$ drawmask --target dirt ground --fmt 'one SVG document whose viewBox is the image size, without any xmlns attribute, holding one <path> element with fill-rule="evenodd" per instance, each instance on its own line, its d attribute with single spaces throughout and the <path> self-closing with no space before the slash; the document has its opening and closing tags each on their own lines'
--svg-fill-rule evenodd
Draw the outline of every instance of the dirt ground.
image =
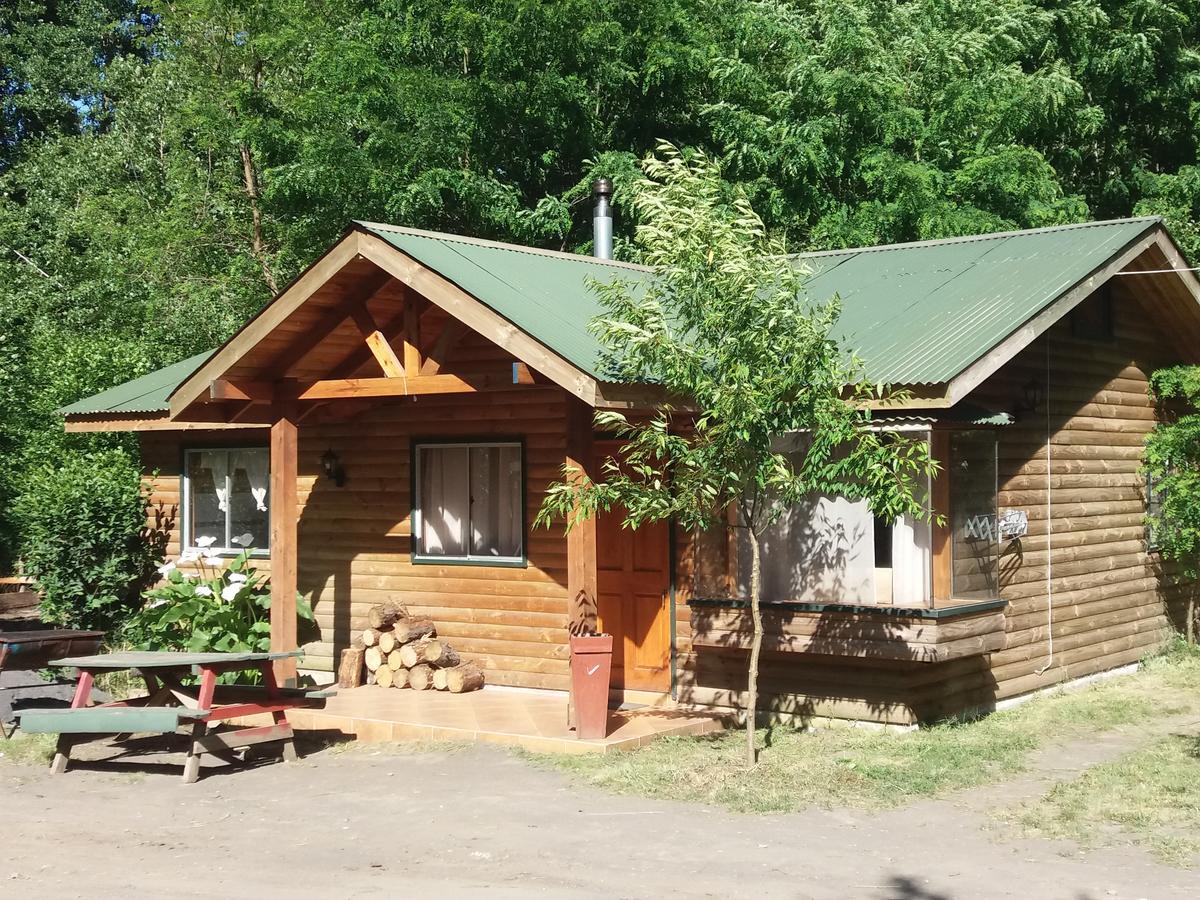
<svg viewBox="0 0 1200 900">
<path fill-rule="evenodd" d="M 1079 749 L 1089 763 L 1121 751 L 1119 738 L 1111 746 L 1059 747 L 1042 757 L 1023 781 L 885 812 L 812 810 L 794 815 L 753 817 L 707 808 L 602 794 L 491 747 L 464 748 L 316 750 L 299 763 L 208 769 L 197 784 L 184 786 L 166 757 L 153 755 L 140 763 L 82 763 L 61 777 L 10 762 L 0 763 L 0 793 L 5 823 L 0 854 L 0 898 L 112 897 L 255 898 L 513 897 L 583 897 L 939 898 L 1194 898 L 1200 895 L 1200 873 L 1164 867 L 1142 851 L 1123 847 L 1082 853 L 1074 845 L 1007 838 L 997 833 L 986 810 L 996 799 L 1037 791 Z"/>
</svg>

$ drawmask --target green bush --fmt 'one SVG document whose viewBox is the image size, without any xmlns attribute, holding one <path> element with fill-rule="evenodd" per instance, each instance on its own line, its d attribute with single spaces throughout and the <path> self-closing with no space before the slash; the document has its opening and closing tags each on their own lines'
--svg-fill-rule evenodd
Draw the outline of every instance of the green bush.
<svg viewBox="0 0 1200 900">
<path fill-rule="evenodd" d="M 165 549 L 164 530 L 147 527 L 148 498 L 142 485 L 137 464 L 123 451 L 103 451 L 68 455 L 57 465 L 35 468 L 27 478 L 12 510 L 20 533 L 21 554 L 27 572 L 35 578 L 42 592 L 41 615 L 46 622 L 68 627 L 110 630 L 119 628 L 141 605 L 141 593 L 154 579 L 154 565 Z"/>
<path fill-rule="evenodd" d="M 226 565 L 222 558 L 207 556 L 204 552 L 188 551 L 180 557 L 179 562 L 196 565 L 200 571 L 181 571 L 174 562 L 167 561 L 158 571 L 166 578 L 162 584 L 145 592 L 146 604 L 128 623 L 124 635 L 129 642 L 143 649 L 197 652 L 265 652 L 270 650 L 270 616 L 271 594 L 269 581 L 249 564 L 253 550 L 246 549 Z M 297 594 L 298 624 L 312 623 L 313 615 L 308 601 Z"/>
</svg>

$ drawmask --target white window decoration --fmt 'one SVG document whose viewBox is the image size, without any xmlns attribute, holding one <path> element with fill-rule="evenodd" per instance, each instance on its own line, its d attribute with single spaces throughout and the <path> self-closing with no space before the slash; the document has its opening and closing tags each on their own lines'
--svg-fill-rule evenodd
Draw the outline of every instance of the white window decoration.
<svg viewBox="0 0 1200 900">
<path fill-rule="evenodd" d="M 522 448 L 518 442 L 418 443 L 415 448 L 414 504 L 412 522 L 414 559 L 421 560 L 485 564 L 524 564 L 524 502 Z"/>
<path fill-rule="evenodd" d="M 261 552 L 269 549 L 270 525 L 268 504 L 269 482 L 269 450 L 260 448 L 211 448 L 186 450 L 184 454 L 184 479 L 182 521 L 185 550 L 203 549 L 206 555 L 239 552 L 250 547 Z"/>
</svg>

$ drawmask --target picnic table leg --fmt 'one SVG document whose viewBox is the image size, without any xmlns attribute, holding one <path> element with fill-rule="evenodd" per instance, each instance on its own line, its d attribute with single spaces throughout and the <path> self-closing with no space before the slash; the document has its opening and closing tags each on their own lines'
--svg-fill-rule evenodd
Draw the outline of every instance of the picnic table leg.
<svg viewBox="0 0 1200 900">
<path fill-rule="evenodd" d="M 184 767 L 183 782 L 187 784 L 197 782 L 199 775 L 200 759 L 203 749 L 199 742 L 208 732 L 208 721 L 198 720 L 191 727 L 188 752 Z M 212 710 L 216 684 L 217 672 L 214 668 L 200 666 L 200 683 L 197 698 L 197 709 Z"/>
<path fill-rule="evenodd" d="M 282 751 L 283 759 L 288 762 L 295 762 L 299 758 L 294 742 L 294 732 L 289 723 L 283 710 L 277 710 L 272 713 L 274 724 L 288 729 L 288 737 L 282 741 Z M 268 701 L 278 699 L 280 695 L 278 685 L 272 664 L 267 662 L 260 667 L 265 685 L 267 689 Z"/>
<path fill-rule="evenodd" d="M 80 670 L 79 677 L 71 704 L 71 708 L 82 708 L 90 705 L 91 694 L 94 683 L 94 674 L 87 670 Z M 63 774 L 66 770 L 74 740 L 68 734 L 60 734 L 56 743 L 56 751 L 51 764 L 51 774 Z"/>
</svg>

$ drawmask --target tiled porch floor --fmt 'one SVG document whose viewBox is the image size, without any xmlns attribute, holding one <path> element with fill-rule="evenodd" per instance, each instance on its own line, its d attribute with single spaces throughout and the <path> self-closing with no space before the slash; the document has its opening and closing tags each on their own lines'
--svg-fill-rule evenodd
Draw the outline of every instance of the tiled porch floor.
<svg viewBox="0 0 1200 900">
<path fill-rule="evenodd" d="M 445 741 L 478 741 L 518 746 L 536 752 L 582 753 L 635 749 L 662 735 L 696 735 L 720 730 L 723 726 L 717 717 L 688 711 L 654 708 L 610 712 L 608 737 L 601 740 L 578 740 L 566 726 L 566 693 L 490 686 L 467 694 L 389 689 L 371 685 L 341 690 L 319 710 L 289 710 L 288 719 L 297 729 L 338 730 L 365 742 L 422 740 Z"/>
</svg>

